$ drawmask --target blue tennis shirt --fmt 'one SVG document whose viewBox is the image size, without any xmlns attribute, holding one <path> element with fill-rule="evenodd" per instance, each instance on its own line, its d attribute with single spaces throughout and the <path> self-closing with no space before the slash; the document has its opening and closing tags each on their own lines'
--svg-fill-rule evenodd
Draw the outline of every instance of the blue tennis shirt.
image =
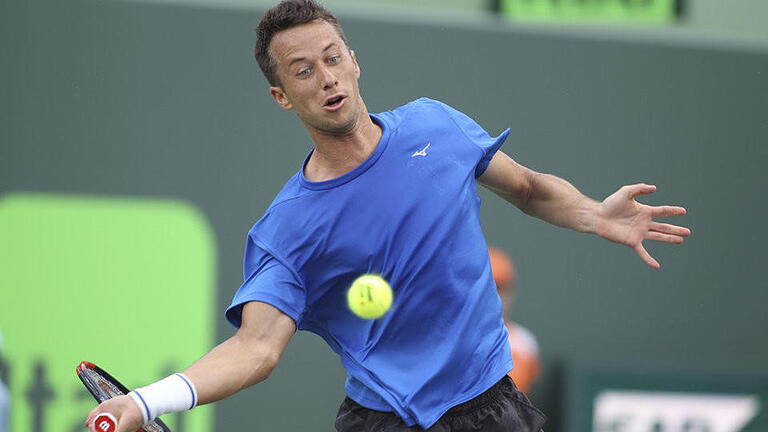
<svg viewBox="0 0 768 432">
<path fill-rule="evenodd" d="M 243 305 L 253 300 L 268 303 L 294 319 L 298 328 L 318 334 L 338 354 L 348 373 L 346 395 L 365 407 L 381 411 L 394 411 L 410 426 L 430 427 L 451 407 L 474 398 L 492 386 L 513 368 L 507 334 L 502 318 L 502 306 L 492 278 L 487 248 L 481 229 L 476 181 L 507 137 L 509 129 L 494 139 L 470 118 L 444 104 L 430 99 L 419 99 L 394 110 L 370 116 L 384 131 L 375 151 L 361 164 L 341 177 L 321 182 L 309 182 L 300 170 L 288 182 L 247 236 L 243 282 L 226 313 L 228 321 L 239 327 Z M 394 297 L 391 309 L 379 320 L 362 320 L 347 308 L 346 292 L 352 281 L 363 273 L 381 274 L 392 286 Z"/>
</svg>

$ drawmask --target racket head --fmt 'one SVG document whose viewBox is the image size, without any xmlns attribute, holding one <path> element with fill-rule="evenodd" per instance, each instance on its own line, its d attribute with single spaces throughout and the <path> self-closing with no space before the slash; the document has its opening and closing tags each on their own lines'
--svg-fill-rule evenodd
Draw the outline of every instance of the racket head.
<svg viewBox="0 0 768 432">
<path fill-rule="evenodd" d="M 129 393 L 129 390 L 116 379 L 99 367 L 91 362 L 82 361 L 76 369 L 77 376 L 95 399 L 97 403 L 101 403 L 111 398 Z M 156 419 L 146 425 L 144 425 L 140 431 L 147 432 L 173 432 L 160 419 Z"/>
</svg>

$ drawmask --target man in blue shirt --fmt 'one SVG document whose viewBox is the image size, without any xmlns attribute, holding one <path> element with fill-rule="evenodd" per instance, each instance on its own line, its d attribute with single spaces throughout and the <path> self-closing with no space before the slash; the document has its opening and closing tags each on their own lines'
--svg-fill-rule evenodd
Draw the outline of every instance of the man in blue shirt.
<svg viewBox="0 0 768 432">
<path fill-rule="evenodd" d="M 649 207 L 634 201 L 635 196 L 654 192 L 654 186 L 639 184 L 624 187 L 601 202 L 590 200 L 563 179 L 527 170 L 499 150 L 509 131 L 492 138 L 469 117 L 435 100 L 419 99 L 389 112 L 370 115 L 358 91 L 360 68 L 334 16 L 311 0 L 287 0 L 266 12 L 257 30 L 256 59 L 271 85 L 270 94 L 281 108 L 295 111 L 315 144 L 312 152 L 247 235 L 243 282 L 225 316 L 239 330 L 182 373 L 101 404 L 88 415 L 87 424 L 100 412 L 113 412 L 119 420 L 118 432 L 132 431 L 160 414 L 219 400 L 267 378 L 277 363 L 293 333 L 299 328 L 319 334 L 339 356 L 348 373 L 346 395 L 335 424 L 339 431 L 481 430 L 488 431 L 539 431 L 545 419 L 506 376 L 513 364 L 479 221 L 478 181 L 529 214 L 560 226 L 594 234 L 631 247 L 651 268 L 660 266 L 641 245 L 644 239 L 680 244 L 688 229 L 656 222 L 652 218 L 685 214 L 683 207 Z M 390 312 L 374 322 L 360 319 L 347 310 L 344 296 L 352 280 L 363 273 L 380 273 L 393 286 L 394 300 Z"/>
</svg>

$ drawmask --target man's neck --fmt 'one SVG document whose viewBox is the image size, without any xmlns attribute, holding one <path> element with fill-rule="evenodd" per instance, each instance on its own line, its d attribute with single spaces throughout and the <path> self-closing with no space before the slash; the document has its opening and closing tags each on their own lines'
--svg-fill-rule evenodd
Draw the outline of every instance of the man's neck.
<svg viewBox="0 0 768 432">
<path fill-rule="evenodd" d="M 372 121 L 365 107 L 363 106 L 362 113 L 355 127 L 350 131 L 342 135 L 327 134 L 310 129 L 310 134 L 315 144 L 315 148 L 304 170 L 304 175 L 307 180 L 315 182 L 329 180 L 343 175 L 357 167 L 371 155 L 376 148 L 382 136 L 382 129 Z"/>
</svg>

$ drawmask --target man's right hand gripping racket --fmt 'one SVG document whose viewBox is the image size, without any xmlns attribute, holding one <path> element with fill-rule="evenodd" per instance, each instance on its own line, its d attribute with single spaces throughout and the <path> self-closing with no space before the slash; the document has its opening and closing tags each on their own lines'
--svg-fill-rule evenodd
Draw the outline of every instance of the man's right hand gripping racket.
<svg viewBox="0 0 768 432">
<path fill-rule="evenodd" d="M 79 378 L 99 404 L 114 397 L 127 394 L 129 390 L 113 377 L 94 364 L 89 362 L 81 362 L 76 371 Z M 96 431 L 101 432 L 115 432 L 117 425 L 117 420 L 112 414 L 106 413 L 102 413 L 95 418 L 93 423 Z M 143 426 L 140 432 L 172 432 L 160 419 L 156 419 L 148 424 Z"/>
</svg>

